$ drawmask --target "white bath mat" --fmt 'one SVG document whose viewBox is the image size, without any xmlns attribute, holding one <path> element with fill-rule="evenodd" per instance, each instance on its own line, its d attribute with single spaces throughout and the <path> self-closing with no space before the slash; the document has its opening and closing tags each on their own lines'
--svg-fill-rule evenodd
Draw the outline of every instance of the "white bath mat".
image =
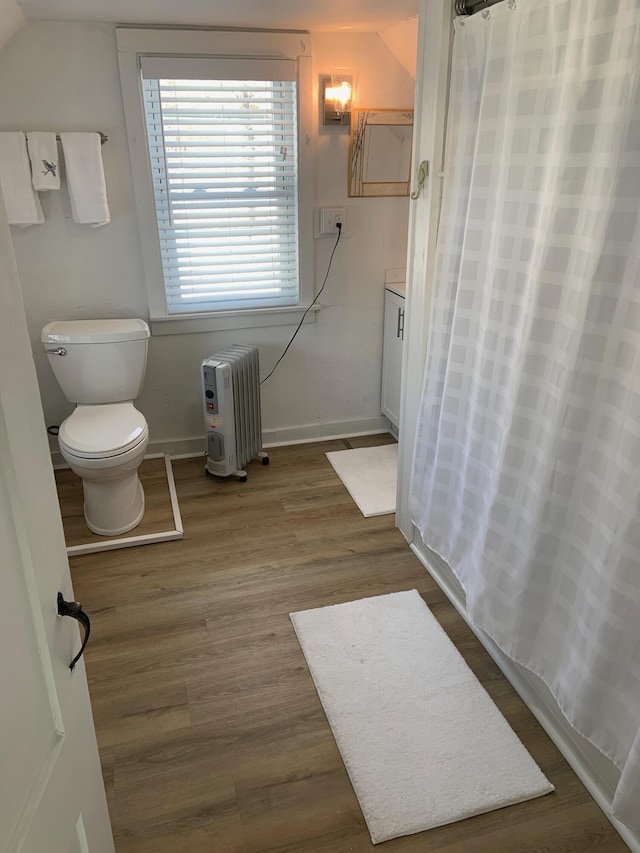
<svg viewBox="0 0 640 853">
<path fill-rule="evenodd" d="M 368 826 L 374 844 L 449 823 L 543 795 L 554 790 L 415 590 L 412 590 L 291 614 L 291 619 Z"/>
<path fill-rule="evenodd" d="M 398 445 L 394 443 L 379 446 L 327 452 L 326 456 L 365 517 L 394 513 L 396 506 L 396 487 L 398 452 Z"/>
</svg>

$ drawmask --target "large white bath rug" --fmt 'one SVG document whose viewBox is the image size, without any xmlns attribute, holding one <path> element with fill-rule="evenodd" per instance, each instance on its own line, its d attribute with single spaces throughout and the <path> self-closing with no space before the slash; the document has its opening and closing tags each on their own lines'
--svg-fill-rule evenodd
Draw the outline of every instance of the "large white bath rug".
<svg viewBox="0 0 640 853">
<path fill-rule="evenodd" d="M 365 517 L 394 513 L 396 506 L 396 487 L 398 452 L 398 445 L 394 443 L 379 446 L 327 452 L 326 456 Z"/>
<path fill-rule="evenodd" d="M 449 823 L 546 794 L 553 788 L 422 600 L 416 589 L 292 614 L 291 619 L 326 714 L 359 801 L 374 844 Z"/>
</svg>

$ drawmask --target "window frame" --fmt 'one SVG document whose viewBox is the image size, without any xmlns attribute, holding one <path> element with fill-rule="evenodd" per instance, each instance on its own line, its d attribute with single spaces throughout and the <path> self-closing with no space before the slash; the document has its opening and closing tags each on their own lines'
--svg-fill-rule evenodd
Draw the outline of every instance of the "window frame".
<svg viewBox="0 0 640 853">
<path fill-rule="evenodd" d="M 153 334 L 169 334 L 297 324 L 314 297 L 313 260 L 313 238 L 312 92 L 310 40 L 306 33 L 205 30 L 164 30 L 116 28 L 118 59 L 126 124 L 151 324 Z M 249 59 L 258 57 L 291 59 L 296 61 L 298 74 L 298 229 L 299 255 L 299 302 L 295 306 L 216 311 L 187 314 L 168 314 L 150 162 L 147 140 L 140 63 L 141 56 L 167 56 L 217 56 Z M 315 313 L 311 310 L 308 317 L 313 320 Z"/>
</svg>

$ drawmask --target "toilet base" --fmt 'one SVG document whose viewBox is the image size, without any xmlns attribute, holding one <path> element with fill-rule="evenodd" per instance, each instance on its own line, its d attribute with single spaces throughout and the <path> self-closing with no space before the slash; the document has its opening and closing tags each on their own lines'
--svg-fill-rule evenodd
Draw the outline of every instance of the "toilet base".
<svg viewBox="0 0 640 853">
<path fill-rule="evenodd" d="M 140 524 L 144 515 L 145 507 L 144 491 L 136 470 L 117 480 L 110 479 L 105 482 L 83 479 L 85 521 L 89 529 L 97 535 L 115 537 L 128 532 Z"/>
</svg>

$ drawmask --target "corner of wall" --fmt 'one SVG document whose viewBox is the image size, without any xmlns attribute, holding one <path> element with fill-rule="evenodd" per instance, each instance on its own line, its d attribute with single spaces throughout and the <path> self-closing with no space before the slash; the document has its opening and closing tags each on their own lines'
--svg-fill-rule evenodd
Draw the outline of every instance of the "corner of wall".
<svg viewBox="0 0 640 853">
<path fill-rule="evenodd" d="M 382 30 L 378 34 L 389 50 L 415 81 L 416 76 L 417 62 L 418 16 L 407 19 Z"/>
<path fill-rule="evenodd" d="M 26 22 L 23 12 L 16 0 L 0 0 L 0 52 Z"/>
</svg>

